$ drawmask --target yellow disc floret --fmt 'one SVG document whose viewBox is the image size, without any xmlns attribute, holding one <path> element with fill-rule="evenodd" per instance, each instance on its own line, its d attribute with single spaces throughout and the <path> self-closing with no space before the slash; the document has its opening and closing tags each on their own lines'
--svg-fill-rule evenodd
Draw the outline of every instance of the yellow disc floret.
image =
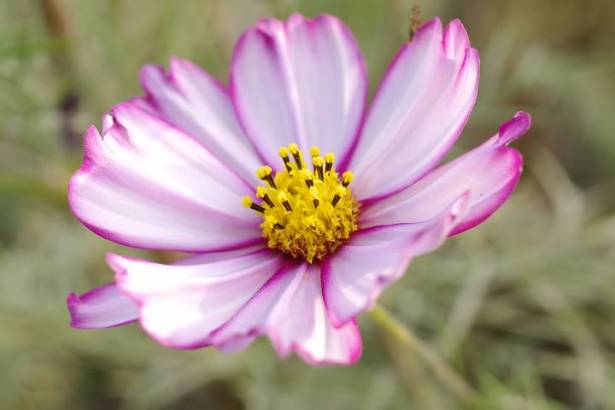
<svg viewBox="0 0 615 410">
<path fill-rule="evenodd" d="M 311 169 L 307 167 L 302 153 L 296 143 L 280 149 L 279 154 L 284 163 L 284 170 L 275 173 L 269 165 L 259 168 L 257 175 L 265 184 L 256 188 L 256 197 L 263 200 L 260 204 L 253 202 L 251 197 L 244 197 L 243 205 L 263 214 L 263 221 L 260 226 L 270 248 L 279 250 L 295 258 L 303 259 L 310 263 L 320 260 L 335 250 L 350 237 L 351 233 L 357 230 L 357 218 L 359 210 L 359 204 L 353 196 L 349 185 L 352 181 L 353 174 L 347 171 L 340 176 L 333 166 L 335 156 L 331 153 L 327 153 L 324 158 L 320 156 L 320 149 L 314 146 L 309 150 L 312 161 Z"/>
</svg>

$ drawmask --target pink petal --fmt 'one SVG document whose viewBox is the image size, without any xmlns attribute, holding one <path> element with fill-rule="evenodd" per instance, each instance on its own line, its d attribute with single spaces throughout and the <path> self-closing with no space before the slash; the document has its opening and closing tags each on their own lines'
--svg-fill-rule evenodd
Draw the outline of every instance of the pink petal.
<svg viewBox="0 0 615 410">
<path fill-rule="evenodd" d="M 153 338 L 163 345 L 174 348 L 189 349 L 210 345 L 209 339 L 212 332 L 230 319 L 283 264 L 283 259 L 279 254 L 271 252 L 267 249 L 252 251 L 225 252 L 200 256 L 193 260 L 184 261 L 181 265 L 165 265 L 111 254 L 107 260 L 116 273 L 116 281 L 119 288 L 138 302 L 140 310 L 140 322 L 145 331 Z"/>
<path fill-rule="evenodd" d="M 364 60 L 351 32 L 341 21 L 332 16 L 324 15 L 309 20 L 296 13 L 285 22 L 271 19 L 263 20 L 255 27 L 246 31 L 237 44 L 231 68 L 231 87 L 235 105 L 243 126 L 259 151 L 271 166 L 279 164 L 278 148 L 295 141 L 305 150 L 316 144 L 325 152 L 332 151 L 341 159 L 347 154 L 355 140 L 364 109 L 367 92 L 367 78 Z"/>
<path fill-rule="evenodd" d="M 469 39 L 465 28 L 459 19 L 455 19 L 446 26 L 444 30 L 444 39 L 443 44 L 446 54 L 449 59 L 459 59 L 463 57 L 467 49 L 471 47 Z"/>
<path fill-rule="evenodd" d="M 431 172 L 415 184 L 396 194 L 368 206 L 361 215 L 361 227 L 368 227 L 404 223 L 414 223 L 430 219 L 443 209 L 456 197 L 470 190 L 469 211 L 451 233 L 455 234 L 464 231 L 482 222 L 500 207 L 513 191 L 521 174 L 523 161 L 519 152 L 505 146 L 528 130 L 531 122 L 530 116 L 525 113 L 517 113 L 514 118 L 502 125 L 498 134 L 482 145 L 439 168 Z"/>
<path fill-rule="evenodd" d="M 479 56 L 477 51 L 471 48 L 464 29 L 459 21 L 454 21 L 443 31 L 440 20 L 436 18 L 424 24 L 416 34 L 413 40 L 402 47 L 388 69 L 377 93 L 349 167 L 355 174 L 354 191 L 361 200 L 369 202 L 405 188 L 425 174 L 443 158 L 459 136 L 470 114 L 477 96 L 479 72 Z"/>
<path fill-rule="evenodd" d="M 136 303 L 120 291 L 115 284 L 109 284 L 104 286 L 96 288 L 80 296 L 74 293 L 70 293 L 67 298 L 67 304 L 71 317 L 71 326 L 75 328 L 86 329 L 94 329 L 114 327 L 134 322 L 138 319 L 139 312 Z"/>
<path fill-rule="evenodd" d="M 332 322 L 337 326 L 343 325 L 363 311 L 371 307 L 384 288 L 401 277 L 413 257 L 430 252 L 439 247 L 467 210 L 469 192 L 450 204 L 441 214 L 430 220 L 421 223 L 393 225 L 363 230 L 353 234 L 349 242 L 323 263 L 323 289 L 325 301 Z"/>
<path fill-rule="evenodd" d="M 254 335 L 255 336 L 249 336 L 232 339 L 225 343 L 218 345 L 217 349 L 225 353 L 235 353 L 245 349 L 258 337 Z"/>
<path fill-rule="evenodd" d="M 522 111 L 518 111 L 512 118 L 501 125 L 497 134 L 492 139 L 491 143 L 498 146 L 507 145 L 513 142 L 520 137 L 527 133 L 531 126 L 531 115 Z"/>
<path fill-rule="evenodd" d="M 69 187 L 69 202 L 72 210 L 83 224 L 105 238 L 124 245 L 146 248 L 185 251 L 207 251 L 234 248 L 261 241 L 260 218 L 252 211 L 241 206 L 241 196 L 252 192 L 252 188 L 225 167 L 203 147 L 200 142 L 133 104 L 126 103 L 115 107 L 110 115 L 105 117 L 103 137 L 93 126 L 85 134 L 85 157 L 82 167 L 72 178 Z"/>
<path fill-rule="evenodd" d="M 260 334 L 269 335 L 279 355 L 284 358 L 294 351 L 307 362 L 313 365 L 338 364 L 351 364 L 358 360 L 362 351 L 360 334 L 355 321 L 351 321 L 343 326 L 335 328 L 329 319 L 322 295 L 320 272 L 318 265 L 291 265 L 279 271 L 230 321 L 215 332 L 212 338 L 212 343 L 224 345 L 233 341 Z"/>
<path fill-rule="evenodd" d="M 163 68 L 158 66 L 146 66 L 142 68 L 140 75 L 142 85 L 148 96 L 148 100 L 162 117 L 183 130 L 202 140 L 207 149 L 224 163 L 232 168 L 244 179 L 252 184 L 258 183 L 254 171 L 261 165 L 262 161 L 241 129 L 234 111 L 233 105 L 225 87 L 193 63 L 175 57 L 171 59 L 169 72 L 165 72 Z"/>
</svg>

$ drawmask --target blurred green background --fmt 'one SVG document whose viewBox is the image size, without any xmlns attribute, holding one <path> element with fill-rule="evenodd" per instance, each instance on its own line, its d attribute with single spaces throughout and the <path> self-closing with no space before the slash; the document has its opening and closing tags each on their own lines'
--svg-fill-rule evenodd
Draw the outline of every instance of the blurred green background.
<svg viewBox="0 0 615 410">
<path fill-rule="evenodd" d="M 70 329 L 64 301 L 67 291 L 83 292 L 112 278 L 104 262 L 105 251 L 133 252 L 101 240 L 81 226 L 66 208 L 66 184 L 81 160 L 81 135 L 89 123 L 100 125 L 100 117 L 112 104 L 140 93 L 136 71 L 146 62 L 166 64 L 171 54 L 194 60 L 224 81 L 233 45 L 242 30 L 264 16 L 284 17 L 297 10 L 312 16 L 324 11 L 341 16 L 354 31 L 367 58 L 372 90 L 398 46 L 405 40 L 412 1 L 400 0 L 155 1 L 138 0 L 0 0 L 0 409 L 450 409 L 461 408 L 415 356 L 386 335 L 367 317 L 361 319 L 365 346 L 362 361 L 354 367 L 313 369 L 294 357 L 281 362 L 265 339 L 241 353 L 227 356 L 214 350 L 174 351 L 157 346 L 134 326 L 103 331 L 77 331 Z M 441 250 L 415 260 L 406 276 L 386 292 L 381 302 L 411 327 L 479 391 L 476 409 L 615 409 L 615 42 L 615 2 L 609 0 L 416 1 L 424 17 L 461 18 L 481 56 L 481 86 L 476 109 L 456 149 L 468 149 L 494 133 L 498 125 L 520 109 L 533 113 L 534 127 L 517 145 L 526 157 L 525 173 L 515 194 L 502 210 L 481 227 L 449 241 Z M 163 260 L 166 254 L 141 254 Z"/>
</svg>

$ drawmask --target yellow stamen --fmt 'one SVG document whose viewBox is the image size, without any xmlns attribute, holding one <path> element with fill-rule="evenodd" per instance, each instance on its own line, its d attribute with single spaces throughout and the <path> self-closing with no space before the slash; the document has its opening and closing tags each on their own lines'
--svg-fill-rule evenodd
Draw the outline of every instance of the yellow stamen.
<svg viewBox="0 0 615 410">
<path fill-rule="evenodd" d="M 313 186 L 314 185 L 313 178 L 313 174 L 307 169 L 303 169 L 299 171 L 300 175 L 302 176 L 305 181 L 305 182 L 308 187 L 309 188 Z"/>
<path fill-rule="evenodd" d="M 272 175 L 272 168 L 266 165 L 259 168 L 256 174 L 258 178 L 267 182 L 272 188 L 276 188 L 276 183 L 275 185 L 274 179 Z"/>
<path fill-rule="evenodd" d="M 250 196 L 242 199 L 243 205 L 264 214 L 261 228 L 270 248 L 279 250 L 293 257 L 312 263 L 319 260 L 334 251 L 358 229 L 357 223 L 359 204 L 354 198 L 349 186 L 353 179 L 352 173 L 348 171 L 340 176 L 333 167 L 335 156 L 331 153 L 327 153 L 324 158 L 320 156 L 321 150 L 317 147 L 312 147 L 309 152 L 314 166 L 313 170 L 305 167 L 303 155 L 295 143 L 280 149 L 279 154 L 285 165 L 285 170 L 275 172 L 268 166 L 260 167 L 256 175 L 267 184 L 256 187 L 256 197 L 262 199 L 263 204 L 255 204 Z M 291 163 L 291 154 L 295 163 Z"/>
<path fill-rule="evenodd" d="M 288 148 L 290 152 L 293 156 L 297 165 L 298 169 L 302 169 L 303 167 L 302 155 L 300 150 L 299 149 L 298 145 L 293 143 L 288 146 Z"/>
<path fill-rule="evenodd" d="M 265 209 L 261 206 L 260 205 L 253 202 L 250 196 L 244 196 L 242 199 L 242 203 L 246 208 L 250 208 L 258 212 L 263 213 L 265 212 Z"/>
<path fill-rule="evenodd" d="M 352 172 L 348 171 L 347 171 L 343 173 L 342 178 L 342 184 L 345 188 L 346 187 L 352 182 L 354 178 L 354 174 Z"/>
<path fill-rule="evenodd" d="M 269 197 L 265 188 L 261 186 L 258 186 L 256 190 L 256 195 L 258 198 L 262 198 L 269 207 L 273 208 L 275 205 Z"/>
<path fill-rule="evenodd" d="M 330 172 L 333 166 L 334 161 L 335 161 L 335 154 L 330 152 L 325 155 L 325 170 L 327 173 Z"/>
<path fill-rule="evenodd" d="M 288 212 L 292 212 L 292 207 L 288 199 L 288 195 L 286 192 L 282 191 L 281 190 L 278 194 L 278 200 L 284 207 Z"/>
<path fill-rule="evenodd" d="M 324 180 L 323 164 L 323 160 L 321 156 L 317 156 L 313 158 L 313 164 L 314 168 L 317 173 L 320 180 Z"/>
<path fill-rule="evenodd" d="M 318 193 L 318 189 L 314 187 L 311 187 L 309 191 L 313 198 L 313 203 L 315 208 L 317 208 L 319 204 Z"/>
<path fill-rule="evenodd" d="M 286 169 L 289 173 L 292 169 L 290 165 L 289 153 L 287 148 L 285 147 L 283 147 L 279 149 L 279 154 L 283 161 Z"/>
<path fill-rule="evenodd" d="M 334 197 L 333 195 L 332 203 L 333 207 L 335 207 L 341 198 L 345 195 L 346 191 L 346 189 L 342 186 L 337 186 L 336 189 Z"/>
</svg>

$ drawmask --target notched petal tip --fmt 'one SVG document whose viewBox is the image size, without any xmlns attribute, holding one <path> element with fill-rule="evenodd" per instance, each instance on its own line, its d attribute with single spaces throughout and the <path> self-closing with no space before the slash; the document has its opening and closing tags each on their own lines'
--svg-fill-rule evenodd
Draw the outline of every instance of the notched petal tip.
<svg viewBox="0 0 615 410">
<path fill-rule="evenodd" d="M 274 35 L 280 30 L 289 32 L 300 27 L 314 27 L 320 24 L 338 24 L 344 27 L 346 25 L 340 19 L 333 15 L 325 13 L 319 14 L 313 17 L 308 17 L 301 13 L 295 12 L 290 15 L 286 20 L 282 20 L 274 18 L 263 18 L 258 20 L 253 28 L 267 35 Z"/>
<path fill-rule="evenodd" d="M 120 127 L 124 128 L 125 127 L 122 123 L 129 119 L 133 119 L 133 115 L 135 117 L 139 116 L 139 119 L 152 117 L 152 114 L 147 112 L 141 107 L 135 104 L 131 101 L 124 101 L 115 105 L 111 108 L 110 113 L 114 121 L 114 125 Z"/>
<path fill-rule="evenodd" d="M 120 255 L 110 252 L 108 252 L 105 257 L 105 260 L 107 264 L 115 274 L 115 280 L 119 287 L 121 288 L 127 278 L 128 269 L 131 263 L 135 263 L 144 262 L 144 260 L 134 257 Z"/>
<path fill-rule="evenodd" d="M 200 78 L 201 81 L 211 84 L 225 95 L 228 93 L 227 86 L 216 78 L 193 62 L 187 59 L 179 57 L 175 55 L 171 55 L 169 62 L 169 67 L 167 76 L 173 84 L 175 90 L 181 94 L 185 94 L 185 89 L 190 86 L 195 79 Z"/>
<path fill-rule="evenodd" d="M 153 94 L 152 90 L 156 89 L 156 87 L 160 87 L 164 83 L 170 82 L 170 75 L 165 70 L 162 66 L 158 65 L 150 64 L 146 64 L 140 68 L 138 76 L 141 86 L 147 95 Z"/>
<path fill-rule="evenodd" d="M 345 353 L 337 355 L 329 355 L 315 352 L 310 348 L 297 341 L 285 346 L 281 345 L 274 331 L 270 330 L 268 332 L 269 337 L 273 345 L 277 355 L 281 359 L 287 359 L 293 353 L 300 357 L 303 361 L 313 367 L 348 366 L 355 364 L 360 360 L 363 352 L 363 346 L 361 334 L 356 319 L 349 319 L 345 324 L 338 326 L 333 326 L 336 330 L 345 333 L 342 337 L 343 341 Z"/>
<path fill-rule="evenodd" d="M 405 42 L 401 47 L 397 54 L 401 54 L 403 50 L 411 47 L 414 48 L 418 43 L 429 42 L 436 44 L 443 44 L 443 30 L 444 30 L 441 19 L 437 16 L 421 23 L 412 36 L 410 40 Z M 397 57 L 394 57 L 393 61 L 395 61 Z"/>
<path fill-rule="evenodd" d="M 500 126 L 498 133 L 497 143 L 501 145 L 508 145 L 526 133 L 531 128 L 531 116 L 528 112 L 520 111 L 513 116 L 513 118 L 507 121 Z"/>
<path fill-rule="evenodd" d="M 254 27 L 248 29 L 246 32 L 251 31 L 255 31 L 266 36 L 270 38 L 276 36 L 276 34 L 283 35 L 283 32 L 286 28 L 286 22 L 275 18 L 263 18 L 258 20 Z M 298 14 L 299 18 L 303 18 L 303 16 Z M 291 16 L 295 18 L 295 15 Z"/>
<path fill-rule="evenodd" d="M 291 27 L 295 25 L 302 25 L 310 22 L 314 19 L 311 19 L 298 12 L 294 12 L 288 17 L 286 21 L 280 20 L 276 20 L 283 24 L 286 28 Z"/>
<path fill-rule="evenodd" d="M 73 292 L 69 293 L 66 298 L 67 307 L 70 315 L 70 327 L 77 329 L 101 329 L 115 327 L 125 325 L 136 321 L 138 317 L 138 310 L 134 301 L 122 293 L 120 291 L 115 284 L 112 283 L 92 289 L 84 294 L 79 295 Z"/>
<path fill-rule="evenodd" d="M 174 54 L 172 54 L 169 59 L 169 68 L 172 72 L 178 69 L 187 68 L 197 68 L 194 63 L 186 59 L 180 57 Z"/>
<path fill-rule="evenodd" d="M 438 38 L 442 38 L 443 28 L 442 23 L 440 18 L 437 16 L 425 22 L 419 27 L 414 35 L 411 43 L 410 44 L 415 42 L 420 41 L 427 37 L 434 35 L 438 37 Z"/>
<path fill-rule="evenodd" d="M 91 160 L 95 160 L 99 151 L 101 142 L 102 143 L 104 132 L 102 136 L 95 125 L 90 125 L 84 134 L 83 140 L 84 148 L 84 162 L 80 170 L 85 171 L 87 168 L 87 162 Z M 103 118 L 103 128 L 109 128 L 113 126 L 113 120 L 110 118 Z M 86 169 L 82 169 L 85 167 Z"/>
<path fill-rule="evenodd" d="M 113 118 L 110 114 L 107 113 L 103 115 L 102 120 L 102 133 L 103 135 L 108 132 L 109 129 L 113 126 L 115 122 Z"/>
<path fill-rule="evenodd" d="M 107 264 L 116 274 L 120 271 L 124 270 L 120 262 L 122 258 L 122 256 L 116 254 L 111 252 L 107 252 L 105 256 L 105 260 Z"/>
<path fill-rule="evenodd" d="M 469 37 L 465 28 L 461 21 L 458 19 L 454 19 L 445 28 L 443 36 L 443 44 L 446 54 L 449 59 L 455 59 L 462 58 L 466 49 L 470 48 L 470 42 Z"/>
</svg>

